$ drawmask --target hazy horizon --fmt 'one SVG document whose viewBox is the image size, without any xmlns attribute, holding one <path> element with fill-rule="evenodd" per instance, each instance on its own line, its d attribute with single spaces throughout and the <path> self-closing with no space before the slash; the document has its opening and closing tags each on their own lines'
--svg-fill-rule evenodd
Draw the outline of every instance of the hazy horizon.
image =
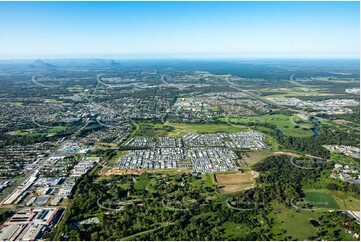
<svg viewBox="0 0 361 242">
<path fill-rule="evenodd" d="M 202 58 L 219 58 L 224 59 L 257 58 L 360 58 L 359 2 L 0 2 L 0 27 L 6 35 L 0 41 L 0 59 L 41 59 L 106 58 L 113 59 Z"/>
</svg>

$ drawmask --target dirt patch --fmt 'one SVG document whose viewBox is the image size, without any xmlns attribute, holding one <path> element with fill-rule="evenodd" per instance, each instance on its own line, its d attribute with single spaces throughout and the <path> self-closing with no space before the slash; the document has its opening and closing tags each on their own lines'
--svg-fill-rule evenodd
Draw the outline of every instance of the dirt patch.
<svg viewBox="0 0 361 242">
<path fill-rule="evenodd" d="M 295 157 L 300 157 L 300 155 L 290 152 L 273 152 L 274 155 L 287 155 Z"/>
<path fill-rule="evenodd" d="M 242 156 L 242 163 L 247 164 L 251 164 L 260 160 L 266 157 L 271 155 L 273 153 L 269 152 L 246 152 L 241 154 Z"/>
<path fill-rule="evenodd" d="M 127 169 L 123 170 L 113 169 L 109 170 L 103 169 L 97 173 L 102 176 L 119 175 L 126 175 L 130 174 L 135 175 L 140 175 L 144 173 L 144 171 L 142 170 L 135 170 Z"/>
<path fill-rule="evenodd" d="M 219 186 L 218 189 L 218 193 L 223 194 L 229 193 L 236 192 L 243 190 L 245 190 L 249 189 L 254 188 L 254 185 L 252 184 L 232 184 L 234 185 L 229 185 Z"/>
<path fill-rule="evenodd" d="M 347 124 L 352 123 L 352 122 L 342 119 L 336 119 L 338 120 L 334 120 L 334 122 L 342 124 Z"/>
<path fill-rule="evenodd" d="M 243 173 L 239 172 L 235 173 L 219 173 L 215 175 L 216 182 L 218 183 L 217 189 L 220 194 L 230 193 L 234 192 L 238 192 L 244 190 L 254 188 L 254 186 L 253 181 L 254 177 L 258 176 L 258 173 L 251 171 L 252 172 L 247 172 Z"/>
<path fill-rule="evenodd" d="M 241 153 L 242 157 L 241 161 L 242 163 L 247 165 L 255 163 L 267 157 L 277 155 L 287 155 L 297 157 L 299 157 L 299 155 L 291 152 L 284 152 L 281 151 L 277 152 L 247 152 Z"/>
<path fill-rule="evenodd" d="M 253 174 L 250 172 L 244 172 L 246 173 L 241 173 L 225 174 L 221 174 L 223 173 L 216 174 L 216 179 L 217 183 L 221 185 L 224 184 L 244 183 L 248 183 L 252 182 L 253 178 Z"/>
</svg>

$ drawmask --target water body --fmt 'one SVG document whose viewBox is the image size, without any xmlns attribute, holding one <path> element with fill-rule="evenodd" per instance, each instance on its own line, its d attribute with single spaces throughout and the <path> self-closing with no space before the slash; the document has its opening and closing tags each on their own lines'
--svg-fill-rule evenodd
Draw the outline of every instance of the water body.
<svg viewBox="0 0 361 242">
<path fill-rule="evenodd" d="M 312 128 L 313 134 L 314 132 L 314 137 L 317 137 L 318 135 L 318 134 L 317 130 L 319 126 L 318 125 L 316 121 L 315 117 L 311 117 L 310 122 L 311 120 L 311 123 L 315 126 Z"/>
<path fill-rule="evenodd" d="M 276 135 L 283 135 L 283 132 L 282 131 L 278 129 L 276 132 Z"/>
<path fill-rule="evenodd" d="M 320 223 L 316 220 L 311 219 L 310 221 L 311 225 L 315 227 L 319 227 L 320 225 Z"/>
</svg>

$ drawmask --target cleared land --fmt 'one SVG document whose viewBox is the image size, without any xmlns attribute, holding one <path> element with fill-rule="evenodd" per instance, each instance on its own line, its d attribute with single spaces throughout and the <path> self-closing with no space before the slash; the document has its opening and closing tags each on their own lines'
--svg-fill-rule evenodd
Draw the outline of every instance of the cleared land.
<svg viewBox="0 0 361 242">
<path fill-rule="evenodd" d="M 216 180 L 218 184 L 222 184 L 239 183 L 247 183 L 252 182 L 252 178 L 253 176 L 251 172 L 248 172 L 244 173 L 226 174 L 216 174 Z"/>
<path fill-rule="evenodd" d="M 231 193 L 253 188 L 255 186 L 252 184 L 234 184 L 232 185 L 223 185 L 218 187 L 218 192 L 221 194 Z"/>
<path fill-rule="evenodd" d="M 253 173 L 251 172 L 247 172 L 243 173 L 219 173 L 215 175 L 215 178 L 218 185 L 217 189 L 220 194 L 224 194 L 228 193 L 237 192 L 242 190 L 249 189 L 254 187 L 253 180 Z"/>
<path fill-rule="evenodd" d="M 264 152 L 245 152 L 241 153 L 242 158 L 241 161 L 244 164 L 248 165 L 252 165 L 270 156 L 283 155 L 287 155 L 295 157 L 299 157 L 300 155 L 290 152 L 284 152 L 278 151 L 280 152 L 274 152 L 266 151 Z"/>
</svg>

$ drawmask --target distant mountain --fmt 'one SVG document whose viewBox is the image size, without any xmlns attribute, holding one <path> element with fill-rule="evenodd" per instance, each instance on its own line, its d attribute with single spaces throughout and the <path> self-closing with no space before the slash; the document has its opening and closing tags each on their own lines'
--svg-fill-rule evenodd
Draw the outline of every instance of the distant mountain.
<svg viewBox="0 0 361 242">
<path fill-rule="evenodd" d="M 112 67 L 116 67 L 120 66 L 120 63 L 117 62 L 113 60 L 110 61 L 110 66 Z"/>
<path fill-rule="evenodd" d="M 36 60 L 30 64 L 29 65 L 28 67 L 34 69 L 52 69 L 56 68 L 56 66 L 43 61 L 39 59 L 37 60 Z"/>
</svg>

